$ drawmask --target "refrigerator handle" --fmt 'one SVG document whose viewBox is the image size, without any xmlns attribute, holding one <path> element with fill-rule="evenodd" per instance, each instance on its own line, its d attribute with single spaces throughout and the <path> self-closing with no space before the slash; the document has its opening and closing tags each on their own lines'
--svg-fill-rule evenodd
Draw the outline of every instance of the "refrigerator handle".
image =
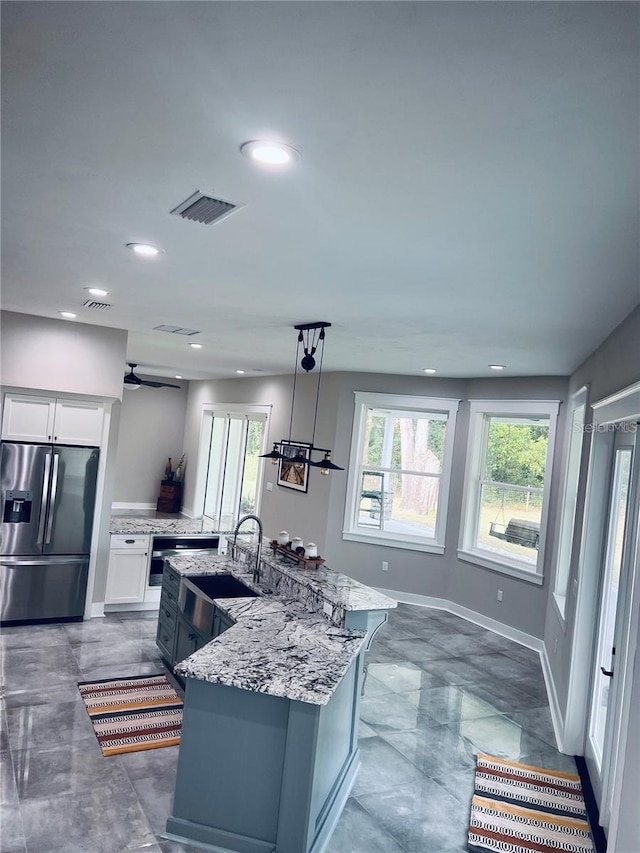
<svg viewBox="0 0 640 853">
<path fill-rule="evenodd" d="M 53 472 L 51 484 L 51 494 L 49 504 L 48 518 L 45 544 L 49 544 L 51 540 L 55 508 L 55 503 L 57 490 L 58 480 L 59 454 L 54 452 L 53 457 Z"/>
<path fill-rule="evenodd" d="M 51 452 L 48 452 L 45 457 L 45 463 L 42 490 L 40 515 L 37 540 L 37 544 L 41 545 L 43 541 L 44 531 L 46 521 L 49 487 L 49 479 L 51 464 Z"/>
</svg>

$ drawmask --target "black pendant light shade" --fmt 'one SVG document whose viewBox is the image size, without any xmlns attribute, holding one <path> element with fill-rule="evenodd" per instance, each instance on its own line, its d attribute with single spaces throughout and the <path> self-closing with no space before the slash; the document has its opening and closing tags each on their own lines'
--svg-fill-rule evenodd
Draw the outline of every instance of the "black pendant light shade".
<svg viewBox="0 0 640 853">
<path fill-rule="evenodd" d="M 309 466 L 317 467 L 321 469 L 332 470 L 344 470 L 344 468 L 337 465 L 331 461 L 330 456 L 330 452 L 325 451 L 325 455 L 323 459 L 318 461 L 309 461 Z"/>
<path fill-rule="evenodd" d="M 279 443 L 274 442 L 272 451 L 268 453 L 259 455 L 259 458 L 265 458 L 273 460 L 285 459 L 286 458 L 277 448 Z"/>
</svg>

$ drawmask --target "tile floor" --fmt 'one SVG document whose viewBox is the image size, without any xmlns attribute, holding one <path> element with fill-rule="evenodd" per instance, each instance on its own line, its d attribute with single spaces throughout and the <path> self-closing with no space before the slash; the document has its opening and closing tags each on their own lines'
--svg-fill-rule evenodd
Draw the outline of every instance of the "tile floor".
<svg viewBox="0 0 640 853">
<path fill-rule="evenodd" d="M 558 770 L 574 770 L 574 761 L 556 750 L 538 654 L 446 612 L 400 604 L 374 642 L 361 710 L 361 767 L 350 798 L 326 853 L 451 853 L 464 850 L 474 771 L 474 754 L 479 750 Z M 77 681 L 157 672 L 162 669 L 154 642 L 157 614 L 120 614 L 87 623 L 4 629 L 0 635 L 4 692 L 0 713 L 0 851 L 7 853 L 197 853 L 196 849 L 161 840 L 173 793 L 177 747 L 103 758 L 76 686 Z"/>
</svg>

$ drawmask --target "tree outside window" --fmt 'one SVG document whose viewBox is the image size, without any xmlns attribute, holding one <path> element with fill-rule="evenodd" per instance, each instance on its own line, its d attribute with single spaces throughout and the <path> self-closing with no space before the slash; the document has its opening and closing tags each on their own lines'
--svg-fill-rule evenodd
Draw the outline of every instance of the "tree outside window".
<svg viewBox="0 0 640 853">
<path fill-rule="evenodd" d="M 536 582 L 541 582 L 542 564 L 541 556 L 546 525 L 546 508 L 558 402 L 510 402 L 472 401 L 464 520 L 460 556 L 464 559 L 475 556 L 481 564 L 491 567 L 510 567 L 512 574 L 524 573 L 535 575 Z"/>
<path fill-rule="evenodd" d="M 353 448 L 358 447 L 356 461 L 352 456 L 349 478 L 349 496 L 345 526 L 345 538 L 365 538 L 369 540 L 429 545 L 439 547 L 443 545 L 444 523 L 455 419 L 458 401 L 424 398 L 357 393 Z M 412 404 L 404 408 L 402 402 Z"/>
</svg>

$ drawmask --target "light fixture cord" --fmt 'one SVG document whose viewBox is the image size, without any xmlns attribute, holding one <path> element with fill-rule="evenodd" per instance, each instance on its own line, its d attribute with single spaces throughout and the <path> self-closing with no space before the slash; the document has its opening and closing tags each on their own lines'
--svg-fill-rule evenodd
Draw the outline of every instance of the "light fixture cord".
<svg viewBox="0 0 640 853">
<path fill-rule="evenodd" d="M 299 353 L 300 343 L 303 338 L 301 331 L 297 340 L 293 383 L 290 418 L 289 435 L 289 443 L 291 443 L 292 433 L 292 428 L 294 412 L 295 396 L 296 390 L 297 370 Z"/>
<path fill-rule="evenodd" d="M 322 369 L 324 350 L 325 337 L 323 328 L 318 339 L 322 342 L 322 346 L 320 354 L 320 359 L 318 377 L 313 425 L 312 438 L 311 444 L 313 449 L 315 442 L 315 437 L 319 398 L 320 388 L 322 373 Z"/>
</svg>

